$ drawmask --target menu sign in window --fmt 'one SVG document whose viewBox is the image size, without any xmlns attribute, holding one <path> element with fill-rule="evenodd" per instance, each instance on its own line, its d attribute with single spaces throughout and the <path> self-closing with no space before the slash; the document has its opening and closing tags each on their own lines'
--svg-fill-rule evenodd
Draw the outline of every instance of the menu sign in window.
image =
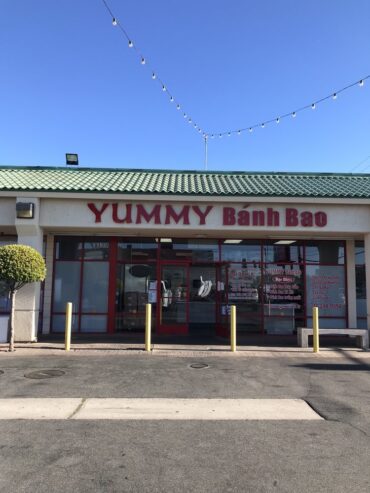
<svg viewBox="0 0 370 493">
<path fill-rule="evenodd" d="M 265 303 L 273 304 L 288 305 L 298 311 L 302 310 L 303 296 L 303 278 L 302 271 L 299 266 L 289 265 L 282 265 L 272 265 L 266 266 L 264 274 L 264 283 Z"/>
<path fill-rule="evenodd" d="M 312 307 L 316 305 L 319 309 L 319 315 L 323 316 L 340 317 L 344 317 L 346 313 L 345 282 L 345 272 L 343 266 L 312 266 L 306 266 L 307 290 L 307 316 L 312 316 Z"/>
<path fill-rule="evenodd" d="M 228 293 L 229 300 L 236 300 L 254 302 L 259 302 L 259 291 L 261 274 L 259 267 L 249 266 L 247 267 L 232 267 L 229 271 L 229 295 Z"/>
</svg>

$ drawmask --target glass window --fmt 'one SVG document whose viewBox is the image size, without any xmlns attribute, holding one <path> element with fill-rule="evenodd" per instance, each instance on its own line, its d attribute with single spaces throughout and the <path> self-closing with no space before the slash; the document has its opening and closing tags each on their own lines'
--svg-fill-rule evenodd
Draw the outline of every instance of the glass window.
<svg viewBox="0 0 370 493">
<path fill-rule="evenodd" d="M 296 316 L 303 316 L 303 302 L 304 298 L 303 287 L 303 271 L 301 265 L 289 265 L 267 264 L 264 270 L 264 290 L 265 316 L 289 316 L 293 321 Z"/>
<path fill-rule="evenodd" d="M 213 262 L 219 260 L 219 248 L 217 240 L 197 240 L 175 239 L 170 242 L 160 242 L 161 254 L 161 258 L 169 260 L 181 260 L 188 259 L 194 262 Z"/>
<path fill-rule="evenodd" d="M 329 328 L 342 329 L 346 328 L 346 319 L 344 318 L 319 318 L 319 327 L 322 328 Z M 311 327 L 311 329 L 313 325 L 312 318 L 307 318 L 307 327 Z"/>
<path fill-rule="evenodd" d="M 303 261 L 303 246 L 295 244 L 286 245 L 282 244 L 275 244 L 266 244 L 263 246 L 264 258 L 264 262 L 281 263 L 287 263 L 291 262 L 300 263 Z"/>
<path fill-rule="evenodd" d="M 346 311 L 345 276 L 345 269 L 341 266 L 313 266 L 308 265 L 306 268 L 306 289 L 307 295 L 306 316 L 312 316 L 312 307 L 316 305 L 319 309 L 319 316 L 338 317 L 346 317 Z"/>
<path fill-rule="evenodd" d="M 6 286 L 4 282 L 0 281 L 0 312 L 8 312 L 10 309 L 10 300 Z"/>
<path fill-rule="evenodd" d="M 55 332 L 65 332 L 65 316 L 64 314 L 62 315 L 53 315 L 52 318 L 52 331 Z M 78 328 L 78 316 L 74 314 L 72 316 L 72 332 L 77 332 Z"/>
<path fill-rule="evenodd" d="M 145 305 L 148 301 L 148 297 L 150 297 L 150 303 L 156 303 L 156 266 L 143 264 L 126 264 L 124 265 L 119 265 L 117 269 L 117 282 L 116 297 L 117 311 L 121 312 L 125 311 L 130 313 L 145 312 Z"/>
<path fill-rule="evenodd" d="M 261 247 L 260 243 L 256 243 L 255 241 L 243 240 L 239 243 L 227 243 L 236 240 L 224 240 L 221 247 L 221 259 L 225 261 L 236 262 L 261 262 Z"/>
<path fill-rule="evenodd" d="M 108 262 L 86 262 L 85 261 L 83 271 L 82 309 L 82 312 L 87 312 L 106 313 L 108 310 L 108 293 L 109 271 L 109 266 Z"/>
<path fill-rule="evenodd" d="M 356 241 L 355 244 L 355 261 L 356 265 L 364 265 L 365 263 L 364 246 L 364 242 L 362 241 Z"/>
<path fill-rule="evenodd" d="M 81 315 L 81 332 L 106 332 L 107 326 L 107 315 Z"/>
<path fill-rule="evenodd" d="M 158 245 L 154 239 L 131 239 L 133 240 L 127 239 L 118 242 L 118 260 L 132 263 L 135 262 L 145 262 L 149 260 L 155 261 L 157 258 L 157 253 Z"/>
<path fill-rule="evenodd" d="M 90 239 L 84 242 L 84 260 L 107 260 L 109 256 L 109 241 L 104 241 L 98 240 Z"/>
<path fill-rule="evenodd" d="M 83 245 L 82 241 L 77 238 L 69 237 L 67 238 L 61 238 L 57 239 L 56 244 L 56 260 L 78 260 L 82 258 Z"/>
<path fill-rule="evenodd" d="M 366 300 L 366 276 L 365 265 L 356 265 L 355 270 L 356 268 L 356 297 L 357 313 L 357 317 L 367 317 Z"/>
<path fill-rule="evenodd" d="M 79 307 L 80 276 L 81 263 L 77 262 L 57 262 L 55 265 L 54 290 L 54 301 L 53 310 L 56 312 L 64 312 L 67 302 L 73 302 L 73 312 L 78 311 Z"/>
<path fill-rule="evenodd" d="M 331 241 L 308 241 L 306 244 L 306 263 L 325 264 L 330 264 L 335 265 L 340 264 L 344 264 L 345 257 L 344 252 L 344 241 Z"/>
</svg>

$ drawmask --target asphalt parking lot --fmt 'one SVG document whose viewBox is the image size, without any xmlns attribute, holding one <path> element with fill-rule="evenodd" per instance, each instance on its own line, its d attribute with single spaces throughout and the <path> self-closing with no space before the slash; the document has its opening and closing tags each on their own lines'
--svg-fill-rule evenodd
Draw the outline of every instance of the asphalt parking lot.
<svg viewBox="0 0 370 493">
<path fill-rule="evenodd" d="M 228 492 L 366 492 L 370 490 L 370 358 L 364 353 L 354 351 L 320 355 L 278 354 L 273 357 L 187 356 L 153 355 L 142 353 L 124 355 L 113 351 L 108 353 L 44 355 L 0 354 L 0 398 L 98 398 L 229 399 L 232 408 L 234 399 L 301 399 L 324 419 L 316 421 L 296 420 L 220 420 L 206 421 L 198 419 L 168 420 L 27 420 L 2 419 L 0 446 L 0 491 L 75 492 L 97 491 L 118 492 Z M 29 373 L 57 369 L 61 375 L 48 378 L 26 378 Z M 191 368 L 193 363 L 202 368 Z"/>
</svg>

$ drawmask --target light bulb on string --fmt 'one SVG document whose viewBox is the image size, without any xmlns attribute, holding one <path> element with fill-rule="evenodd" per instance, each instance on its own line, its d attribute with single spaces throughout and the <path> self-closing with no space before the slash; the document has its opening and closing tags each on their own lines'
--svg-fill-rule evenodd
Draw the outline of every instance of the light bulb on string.
<svg viewBox="0 0 370 493">
<path fill-rule="evenodd" d="M 116 18 L 113 18 L 112 20 L 112 24 L 113 26 L 117 26 L 118 23 L 117 22 Z"/>
<path fill-rule="evenodd" d="M 297 117 L 296 116 L 296 112 L 293 112 L 292 115 L 293 118 Z"/>
<path fill-rule="evenodd" d="M 220 140 L 222 138 L 222 134 L 220 132 L 219 136 Z"/>
<path fill-rule="evenodd" d="M 128 43 L 129 48 L 133 48 L 133 46 L 134 46 L 132 41 L 130 39 Z"/>
<path fill-rule="evenodd" d="M 265 128 L 265 123 L 262 123 L 261 126 L 261 128 Z"/>
<path fill-rule="evenodd" d="M 202 131 L 199 127 L 198 129 L 198 132 L 201 133 L 202 133 Z"/>
<path fill-rule="evenodd" d="M 311 106 L 311 107 L 313 110 L 316 109 L 316 105 L 314 102 Z"/>
<path fill-rule="evenodd" d="M 186 120 L 187 117 L 187 114 L 185 113 L 184 112 L 183 116 Z"/>
<path fill-rule="evenodd" d="M 228 131 L 228 137 L 232 136 L 231 135 L 230 131 L 229 133 Z"/>
<path fill-rule="evenodd" d="M 337 99 L 337 95 L 335 92 L 332 96 L 332 99 L 335 100 Z"/>
<path fill-rule="evenodd" d="M 198 124 L 194 123 L 194 128 L 197 129 L 197 125 Z"/>
<path fill-rule="evenodd" d="M 181 109 L 180 105 L 178 104 L 177 103 L 176 109 L 179 110 Z"/>
<path fill-rule="evenodd" d="M 166 88 L 163 84 L 162 86 L 162 91 L 165 92 L 166 90 Z"/>
<path fill-rule="evenodd" d="M 214 134 L 211 134 L 211 138 L 213 139 L 214 138 Z"/>
<path fill-rule="evenodd" d="M 146 61 L 144 57 L 142 57 L 141 60 L 141 64 L 144 65 L 146 64 Z"/>
<path fill-rule="evenodd" d="M 156 75 L 153 71 L 152 75 L 152 79 L 155 80 L 156 79 Z"/>
<path fill-rule="evenodd" d="M 239 131 L 237 132 L 239 137 L 241 134 L 241 130 L 237 130 Z"/>
<path fill-rule="evenodd" d="M 364 81 L 362 80 L 359 81 L 359 86 L 362 87 L 364 86 Z"/>
<path fill-rule="evenodd" d="M 250 134 L 251 133 L 253 132 L 253 128 L 251 126 L 249 129 Z"/>
<path fill-rule="evenodd" d="M 280 122 L 280 117 L 276 118 L 276 123 L 279 124 Z"/>
<path fill-rule="evenodd" d="M 189 125 L 191 122 L 192 124 L 192 120 L 190 117 L 188 120 Z"/>
<path fill-rule="evenodd" d="M 172 95 L 170 98 L 170 102 L 174 102 L 174 99 Z"/>
</svg>

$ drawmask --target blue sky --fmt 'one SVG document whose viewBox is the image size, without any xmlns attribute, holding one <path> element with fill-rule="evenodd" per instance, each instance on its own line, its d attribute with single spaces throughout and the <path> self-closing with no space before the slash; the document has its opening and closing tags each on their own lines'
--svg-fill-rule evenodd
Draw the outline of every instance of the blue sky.
<svg viewBox="0 0 370 493">
<path fill-rule="evenodd" d="M 149 63 L 142 67 L 133 49 L 129 49 L 119 29 L 114 26 L 101 0 L 2 0 L 0 23 L 0 105 L 0 165 L 64 165 L 65 152 L 78 152 L 81 166 L 102 167 L 204 170 L 204 144 L 202 138 L 185 120 L 151 77 L 148 65 L 154 68 L 184 109 L 203 130 L 217 133 L 258 123 L 310 103 L 370 74 L 370 2 L 365 0 L 189 0 L 181 2 L 177 0 L 107 0 L 110 7 Z M 208 169 L 218 171 L 255 171 L 370 172 L 370 78 L 362 88 L 355 87 L 338 96 L 337 101 L 329 100 L 292 118 L 237 136 L 210 139 L 208 150 Z"/>
</svg>

